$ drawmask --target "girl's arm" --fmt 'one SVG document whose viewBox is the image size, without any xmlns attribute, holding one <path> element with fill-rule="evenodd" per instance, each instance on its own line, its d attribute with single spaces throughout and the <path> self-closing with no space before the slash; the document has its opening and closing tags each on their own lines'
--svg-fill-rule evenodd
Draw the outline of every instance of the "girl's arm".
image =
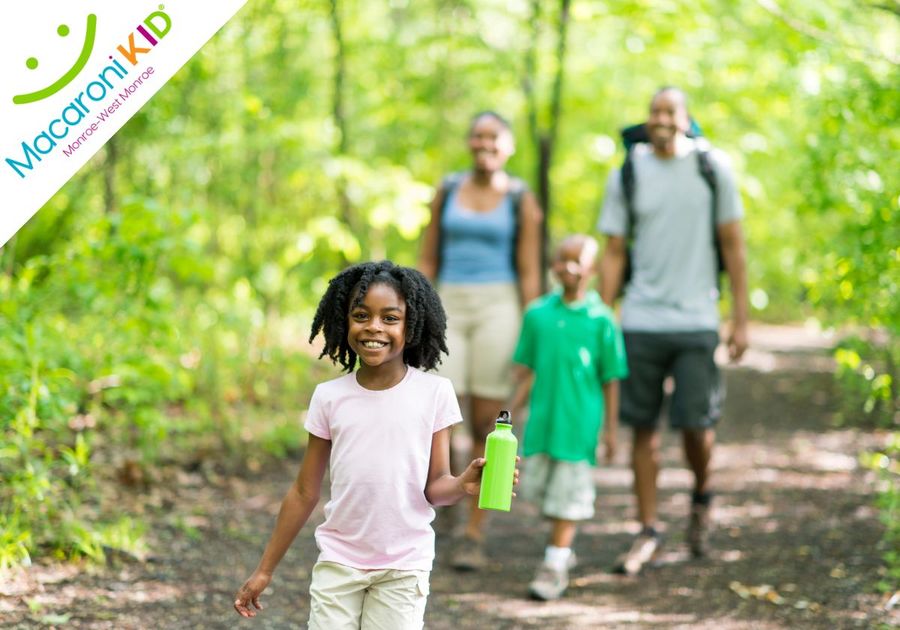
<svg viewBox="0 0 900 630">
<path fill-rule="evenodd" d="M 533 193 L 527 192 L 522 196 L 519 221 L 519 235 L 516 256 L 520 291 L 523 307 L 541 295 L 541 277 L 542 238 L 541 229 L 542 212 Z"/>
<path fill-rule="evenodd" d="M 482 470 L 485 462 L 485 458 L 477 458 L 471 462 L 464 472 L 458 477 L 453 476 L 450 471 L 450 426 L 434 433 L 432 437 L 431 454 L 428 478 L 425 489 L 425 496 L 429 503 L 435 506 L 453 505 L 467 495 L 478 495 Z"/>
<path fill-rule="evenodd" d="M 265 590 L 271 580 L 274 570 L 309 517 L 319 500 L 322 480 L 330 457 L 331 441 L 320 438 L 310 434 L 306 451 L 297 477 L 284 498 L 271 536 L 257 568 L 244 584 L 238 592 L 234 604 L 236 610 L 242 617 L 253 617 L 256 613 L 248 606 L 252 603 L 260 611 L 259 595 Z"/>
<path fill-rule="evenodd" d="M 419 257 L 418 268 L 432 283 L 436 280 L 438 269 L 438 247 L 441 213 L 441 209 L 444 199 L 444 190 L 440 188 L 430 203 L 431 213 L 431 219 L 425 230 L 421 249 Z"/>
</svg>

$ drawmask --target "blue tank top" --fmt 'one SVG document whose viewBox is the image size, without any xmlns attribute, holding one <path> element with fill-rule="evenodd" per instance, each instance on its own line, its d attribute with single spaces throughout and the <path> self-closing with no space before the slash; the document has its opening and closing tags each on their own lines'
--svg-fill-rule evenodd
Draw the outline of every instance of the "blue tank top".
<svg viewBox="0 0 900 630">
<path fill-rule="evenodd" d="M 494 209 L 486 212 L 478 212 L 460 206 L 457 200 L 458 186 L 450 192 L 441 221 L 443 252 L 438 278 L 439 282 L 454 284 L 510 283 L 516 281 L 513 259 L 515 221 L 513 204 L 510 196 L 506 195 Z"/>
</svg>

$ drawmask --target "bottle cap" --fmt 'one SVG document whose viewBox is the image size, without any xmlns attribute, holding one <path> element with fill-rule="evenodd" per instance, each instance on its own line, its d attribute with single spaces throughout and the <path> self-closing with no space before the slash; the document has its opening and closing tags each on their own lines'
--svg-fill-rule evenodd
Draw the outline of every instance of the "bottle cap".
<svg viewBox="0 0 900 630">
<path fill-rule="evenodd" d="M 507 410 L 501 410 L 498 417 L 496 421 L 498 423 L 507 424 L 511 424 L 510 416 L 510 412 Z"/>
</svg>

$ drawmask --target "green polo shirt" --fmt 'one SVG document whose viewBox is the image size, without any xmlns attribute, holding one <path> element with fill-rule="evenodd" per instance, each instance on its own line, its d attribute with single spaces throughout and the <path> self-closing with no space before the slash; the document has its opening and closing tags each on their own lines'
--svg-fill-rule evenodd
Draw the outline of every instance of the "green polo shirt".
<svg viewBox="0 0 900 630">
<path fill-rule="evenodd" d="M 610 309 L 603 303 L 595 291 L 589 291 L 583 301 L 566 305 L 560 292 L 548 294 L 537 300 L 526 311 L 519 339 L 513 360 L 531 369 L 535 376 L 530 398 L 530 412 L 525 431 L 523 449 L 525 455 L 544 454 L 554 459 L 568 461 L 587 461 L 595 466 L 598 435 L 603 424 L 604 402 L 602 384 L 628 375 L 623 340 Z"/>
</svg>

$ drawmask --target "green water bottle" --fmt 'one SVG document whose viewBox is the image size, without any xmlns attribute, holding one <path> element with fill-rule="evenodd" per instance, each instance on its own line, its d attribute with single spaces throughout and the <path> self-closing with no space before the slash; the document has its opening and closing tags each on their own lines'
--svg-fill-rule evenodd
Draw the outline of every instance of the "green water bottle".
<svg viewBox="0 0 900 630">
<path fill-rule="evenodd" d="M 517 440 L 512 431 L 512 426 L 509 412 L 503 409 L 496 421 L 495 430 L 489 434 L 486 440 L 485 455 L 486 462 L 482 474 L 478 506 L 481 509 L 489 509 L 509 512 L 511 504 L 517 451 Z"/>
</svg>

